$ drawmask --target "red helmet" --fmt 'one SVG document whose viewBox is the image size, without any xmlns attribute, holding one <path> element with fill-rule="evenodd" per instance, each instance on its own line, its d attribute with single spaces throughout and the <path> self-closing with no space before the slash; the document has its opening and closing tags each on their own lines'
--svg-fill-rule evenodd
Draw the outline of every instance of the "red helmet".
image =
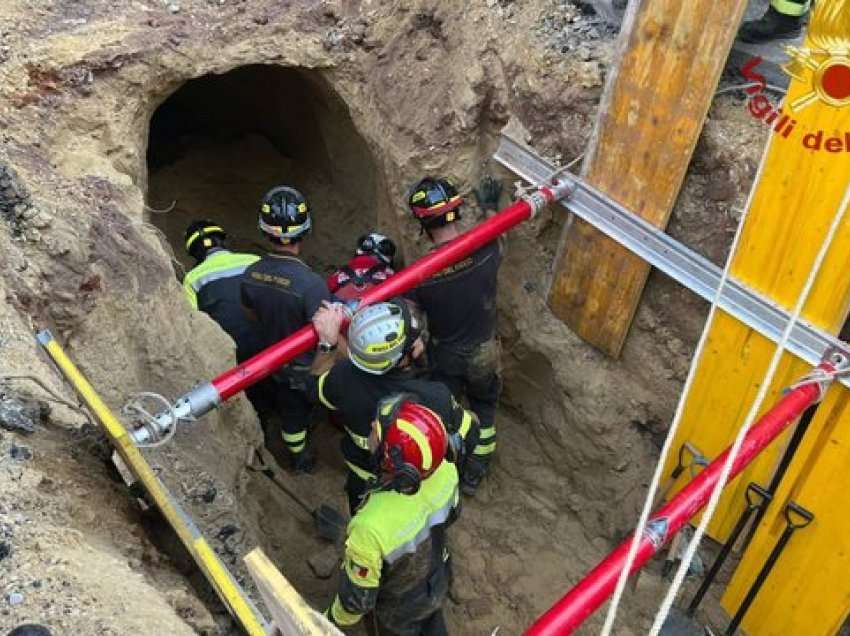
<svg viewBox="0 0 850 636">
<path fill-rule="evenodd" d="M 445 457 L 448 445 L 448 435 L 440 417 L 434 412 L 417 402 L 415 396 L 408 394 L 398 394 L 380 401 L 378 408 L 378 417 L 380 438 L 377 454 L 382 473 L 390 477 L 391 488 L 407 494 L 413 494 L 418 490 L 420 482 L 435 472 Z"/>
</svg>

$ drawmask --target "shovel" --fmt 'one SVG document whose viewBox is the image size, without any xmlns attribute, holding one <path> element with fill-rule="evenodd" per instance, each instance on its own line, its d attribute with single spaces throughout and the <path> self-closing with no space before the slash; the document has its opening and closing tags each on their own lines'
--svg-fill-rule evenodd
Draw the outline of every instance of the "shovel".
<svg viewBox="0 0 850 636">
<path fill-rule="evenodd" d="M 312 517 L 320 537 L 332 543 L 339 543 L 343 537 L 347 522 L 346 518 L 337 510 L 333 507 L 324 503 L 314 508 L 282 481 L 276 473 L 265 461 L 260 450 L 251 448 L 245 466 L 250 470 L 264 474 L 283 492 Z"/>
</svg>

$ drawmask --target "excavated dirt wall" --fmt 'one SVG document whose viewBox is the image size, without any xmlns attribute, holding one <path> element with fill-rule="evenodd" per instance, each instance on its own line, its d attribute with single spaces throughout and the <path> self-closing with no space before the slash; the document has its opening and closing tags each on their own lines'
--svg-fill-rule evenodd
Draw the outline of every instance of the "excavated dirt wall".
<svg viewBox="0 0 850 636">
<path fill-rule="evenodd" d="M 484 170 L 497 170 L 487 162 L 507 121 L 548 155 L 568 159 L 582 152 L 610 56 L 610 35 L 571 56 L 568 43 L 552 48 L 551 25 L 558 24 L 559 38 L 580 21 L 580 13 L 566 2 L 488 3 L 466 7 L 448 3 L 231 1 L 38 3 L 10 0 L 0 12 L 16 28 L 0 33 L 0 163 L 0 266 L 4 270 L 0 374 L 32 374 L 70 402 L 74 398 L 31 341 L 33 328 L 51 327 L 106 399 L 116 410 L 135 391 L 152 390 L 171 398 L 233 365 L 232 344 L 210 319 L 187 308 L 177 281 L 182 230 L 190 216 L 223 217 L 241 248 L 258 249 L 252 227 L 255 199 L 278 180 L 298 182 L 315 202 L 317 231 L 307 258 L 319 269 L 341 261 L 360 231 L 374 224 L 400 238 L 407 260 L 425 251 L 418 232 L 401 205 L 407 185 L 426 172 L 449 175 L 467 192 Z M 545 308 L 545 292 L 564 212 L 553 208 L 512 234 L 501 280 L 500 302 L 506 386 L 499 422 L 499 455 L 492 475 L 453 531 L 457 578 L 447 610 L 453 634 L 518 633 L 632 526 L 705 309 L 666 280 L 652 280 L 622 360 L 608 360 L 580 341 Z M 102 443 L 77 411 L 57 403 L 45 424 L 31 438 L 4 432 L 0 452 L 22 441 L 33 449 L 33 458 L 0 468 L 20 480 L 0 478 L 1 538 L 14 549 L 0 564 L 5 594 L 22 589 L 23 602 L 0 604 L 0 630 L 26 620 L 43 620 L 65 634 L 138 633 L 138 620 L 158 621 L 157 633 L 228 633 L 214 604 L 199 605 L 176 569 L 138 534 L 139 520 L 104 465 Z M 325 550 L 293 503 L 243 466 L 246 451 L 261 438 L 253 413 L 241 397 L 199 422 L 182 427 L 171 444 L 147 455 L 241 579 L 240 556 L 261 544 L 311 602 L 321 606 L 330 597 L 335 582 L 317 577 L 305 557 Z M 757 155 L 761 134 L 733 104 L 716 107 L 679 207 L 681 233 L 716 258 L 723 255 L 731 210 L 741 205 L 749 173 L 735 167 Z M 314 476 L 287 479 L 305 496 L 342 503 L 342 475 L 333 432 L 322 431 L 321 470 Z M 627 601 L 624 633 L 640 633 L 652 584 Z M 3 395 L 47 396 L 32 380 L 6 380 Z M 127 600 L 137 590 L 148 599 L 143 608 Z M 114 579 L 127 583 L 114 593 L 102 581 Z M 466 222 L 481 218 L 472 206 Z"/>
</svg>

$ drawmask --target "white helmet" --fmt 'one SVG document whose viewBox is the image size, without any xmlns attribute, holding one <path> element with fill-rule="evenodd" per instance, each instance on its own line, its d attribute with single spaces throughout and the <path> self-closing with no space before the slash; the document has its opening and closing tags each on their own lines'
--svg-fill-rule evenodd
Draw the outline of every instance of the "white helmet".
<svg viewBox="0 0 850 636">
<path fill-rule="evenodd" d="M 421 333 L 421 326 L 403 299 L 396 300 L 370 305 L 356 312 L 351 320 L 348 331 L 348 347 L 349 357 L 354 365 L 365 372 L 378 375 L 383 374 L 395 367 L 412 348 L 414 343 Z"/>
</svg>

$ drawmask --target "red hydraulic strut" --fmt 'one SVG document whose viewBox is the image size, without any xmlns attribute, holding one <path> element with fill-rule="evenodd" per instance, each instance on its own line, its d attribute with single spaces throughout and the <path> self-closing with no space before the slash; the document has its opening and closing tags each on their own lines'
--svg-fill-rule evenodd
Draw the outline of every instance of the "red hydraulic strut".
<svg viewBox="0 0 850 636">
<path fill-rule="evenodd" d="M 632 538 L 632 534 L 580 581 L 525 632 L 525 636 L 560 636 L 570 634 L 610 597 L 614 590 L 620 573 L 625 566 Z M 729 451 L 728 448 L 709 465 L 662 508 L 650 517 L 645 531 L 639 542 L 637 553 L 629 574 L 638 570 L 650 559 L 706 504 L 718 480 Z M 828 380 L 802 384 L 789 392 L 754 424 L 747 434 L 732 467 L 729 481 L 737 475 L 811 405 L 820 399 Z M 818 368 L 830 373 L 846 365 L 843 356 L 830 351 Z"/>
<path fill-rule="evenodd" d="M 458 262 L 482 246 L 492 241 L 520 223 L 532 217 L 543 207 L 568 195 L 571 187 L 571 181 L 560 181 L 554 185 L 542 187 L 469 230 L 454 240 L 420 259 L 387 280 L 369 289 L 360 300 L 361 306 L 384 301 L 408 291 L 447 267 Z M 171 410 L 156 416 L 155 431 L 149 426 L 135 430 L 132 435 L 135 442 L 142 443 L 152 440 L 170 427 L 176 418 L 198 417 L 274 372 L 292 359 L 316 346 L 318 337 L 311 323 L 286 338 L 271 346 L 234 368 L 223 373 L 208 383 L 197 387 L 178 399 Z"/>
</svg>

